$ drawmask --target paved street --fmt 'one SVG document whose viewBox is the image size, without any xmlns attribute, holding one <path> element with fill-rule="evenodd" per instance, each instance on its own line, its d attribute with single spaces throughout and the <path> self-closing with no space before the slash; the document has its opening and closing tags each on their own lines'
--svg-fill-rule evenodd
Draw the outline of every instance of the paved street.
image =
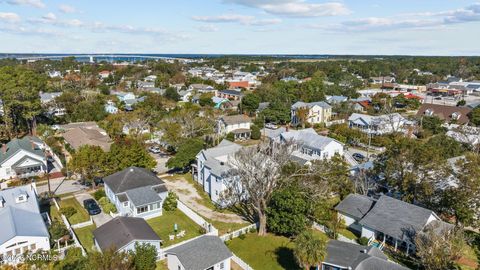
<svg viewBox="0 0 480 270">
<path fill-rule="evenodd" d="M 101 213 L 97 215 L 93 215 L 92 217 L 95 224 L 98 227 L 104 224 L 112 219 L 112 218 L 109 214 L 105 213 L 104 214 L 103 208 Z M 94 199 L 89 193 L 83 192 L 85 193 L 76 194 L 75 197 L 79 203 L 83 206 L 83 201 L 89 199 Z"/>
<path fill-rule="evenodd" d="M 56 195 L 60 195 L 68 193 L 72 193 L 84 190 L 86 187 L 82 185 L 75 180 L 66 180 L 65 181 L 63 177 L 61 178 L 51 179 L 50 181 L 51 189 Z M 47 184 L 42 182 L 41 185 L 38 185 L 37 188 L 38 193 L 48 192 L 48 186 Z"/>
<path fill-rule="evenodd" d="M 163 154 L 156 154 L 150 153 L 150 154 L 157 162 L 157 166 L 155 167 L 155 171 L 158 173 L 164 173 L 168 171 L 168 168 L 166 167 L 166 163 L 170 157 L 170 156 Z"/>
</svg>

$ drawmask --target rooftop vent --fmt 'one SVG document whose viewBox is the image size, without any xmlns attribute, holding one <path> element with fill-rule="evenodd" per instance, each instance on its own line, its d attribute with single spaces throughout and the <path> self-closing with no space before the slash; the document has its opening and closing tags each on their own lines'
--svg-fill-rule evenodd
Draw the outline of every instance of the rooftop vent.
<svg viewBox="0 0 480 270">
<path fill-rule="evenodd" d="M 18 203 L 23 203 L 27 201 L 28 196 L 26 192 L 21 191 L 21 192 L 16 193 L 15 196 L 15 201 L 18 205 Z"/>
<path fill-rule="evenodd" d="M 0 198 L 0 208 L 3 208 L 5 205 L 5 201 L 3 197 L 1 195 Z"/>
</svg>

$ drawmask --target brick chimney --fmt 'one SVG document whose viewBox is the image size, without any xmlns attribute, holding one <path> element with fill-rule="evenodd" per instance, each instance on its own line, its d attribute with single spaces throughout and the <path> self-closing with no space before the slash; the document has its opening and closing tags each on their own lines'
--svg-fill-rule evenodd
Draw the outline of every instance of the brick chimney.
<svg viewBox="0 0 480 270">
<path fill-rule="evenodd" d="M 4 144 L 2 146 L 2 153 L 4 153 L 4 155 L 7 151 L 7 146 L 8 145 Z"/>
</svg>

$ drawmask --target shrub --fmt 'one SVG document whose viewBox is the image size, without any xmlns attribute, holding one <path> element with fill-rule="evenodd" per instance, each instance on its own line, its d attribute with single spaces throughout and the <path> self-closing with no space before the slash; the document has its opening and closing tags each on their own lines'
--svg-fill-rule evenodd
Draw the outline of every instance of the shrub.
<svg viewBox="0 0 480 270">
<path fill-rule="evenodd" d="M 163 209 L 167 211 L 175 211 L 177 208 L 177 201 L 178 197 L 174 192 L 170 191 L 167 196 L 163 204 Z"/>
<path fill-rule="evenodd" d="M 230 133 L 227 134 L 226 139 L 232 142 L 235 141 L 235 135 L 234 134 L 230 132 Z"/>
<path fill-rule="evenodd" d="M 251 128 L 251 139 L 256 140 L 260 139 L 261 136 L 261 132 L 259 127 L 255 125 L 252 125 Z"/>
<path fill-rule="evenodd" d="M 358 243 L 361 245 L 367 246 L 369 241 L 369 239 L 365 237 L 362 237 L 358 239 Z"/>
<path fill-rule="evenodd" d="M 246 235 L 244 234 L 240 234 L 238 237 L 239 239 L 244 240 L 246 237 Z"/>
<path fill-rule="evenodd" d="M 95 191 L 93 195 L 93 196 L 97 201 L 101 199 L 102 197 L 106 197 L 106 195 L 104 189 L 100 189 L 96 191 Z"/>
<path fill-rule="evenodd" d="M 66 235 L 69 235 L 68 229 L 65 227 L 63 223 L 57 220 L 52 220 L 52 222 L 48 230 L 53 240 L 56 240 Z"/>
<path fill-rule="evenodd" d="M 62 208 L 61 207 L 60 212 L 68 218 L 69 218 L 76 214 L 77 212 L 77 210 L 73 207 L 70 206 L 66 207 Z"/>
<path fill-rule="evenodd" d="M 99 199 L 98 202 L 105 213 L 111 213 L 109 212 L 116 213 L 117 211 L 117 210 L 114 204 L 110 203 L 110 201 L 105 197 L 103 197 Z"/>
</svg>

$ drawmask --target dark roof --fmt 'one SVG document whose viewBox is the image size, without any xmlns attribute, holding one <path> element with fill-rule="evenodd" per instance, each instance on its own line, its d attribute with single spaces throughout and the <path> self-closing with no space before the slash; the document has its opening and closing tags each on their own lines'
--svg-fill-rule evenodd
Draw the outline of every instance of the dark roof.
<svg viewBox="0 0 480 270">
<path fill-rule="evenodd" d="M 126 195 L 127 195 L 131 203 L 135 206 L 140 206 L 157 202 L 161 201 L 161 199 L 158 194 L 159 193 L 155 192 L 151 186 L 145 186 L 147 187 L 142 187 L 131 189 L 126 191 Z"/>
<path fill-rule="evenodd" d="M 174 248 L 167 251 L 168 254 L 172 254 L 177 256 L 179 260 L 186 270 L 204 270 L 233 256 L 231 252 L 219 237 L 205 235 L 196 239 Z"/>
<path fill-rule="evenodd" d="M 330 240 L 327 246 L 327 255 L 324 262 L 331 265 L 340 266 L 343 268 L 347 268 L 351 267 L 352 270 L 406 270 L 407 268 L 395 263 L 388 261 L 387 257 L 377 248 L 372 246 L 368 247 L 350 243 L 334 240 Z"/>
<path fill-rule="evenodd" d="M 438 117 L 444 121 L 452 121 L 452 113 L 459 113 L 460 115 L 459 119 L 455 121 L 459 124 L 465 124 L 469 122 L 468 114 L 472 111 L 469 107 L 462 107 L 450 106 L 434 104 L 422 104 L 417 113 L 417 116 L 420 117 L 426 115 L 425 112 L 428 110 L 432 111 L 433 115 Z"/>
<path fill-rule="evenodd" d="M 130 167 L 115 173 L 104 178 L 105 183 L 115 194 L 127 191 L 133 189 L 141 187 L 161 185 L 165 183 L 160 179 L 152 172 L 146 169 L 137 167 Z"/>
<path fill-rule="evenodd" d="M 233 90 L 221 90 L 223 91 L 218 91 L 221 93 L 230 95 L 243 96 L 243 95 L 241 91 Z"/>
<path fill-rule="evenodd" d="M 101 250 L 105 250 L 113 247 L 117 250 L 134 241 L 139 240 L 160 241 L 159 237 L 143 218 L 125 217 L 116 217 L 93 231 L 93 235 Z"/>
<path fill-rule="evenodd" d="M 414 233 L 422 231 L 431 215 L 435 215 L 433 211 L 384 195 L 382 195 L 371 209 L 359 222 L 359 224 L 386 234 L 400 240 L 409 240 L 414 234 Z"/>
<path fill-rule="evenodd" d="M 374 199 L 367 196 L 356 194 L 350 194 L 335 207 L 336 210 L 343 213 L 353 217 L 359 219 L 363 218 L 370 210 L 375 203 Z"/>
</svg>

